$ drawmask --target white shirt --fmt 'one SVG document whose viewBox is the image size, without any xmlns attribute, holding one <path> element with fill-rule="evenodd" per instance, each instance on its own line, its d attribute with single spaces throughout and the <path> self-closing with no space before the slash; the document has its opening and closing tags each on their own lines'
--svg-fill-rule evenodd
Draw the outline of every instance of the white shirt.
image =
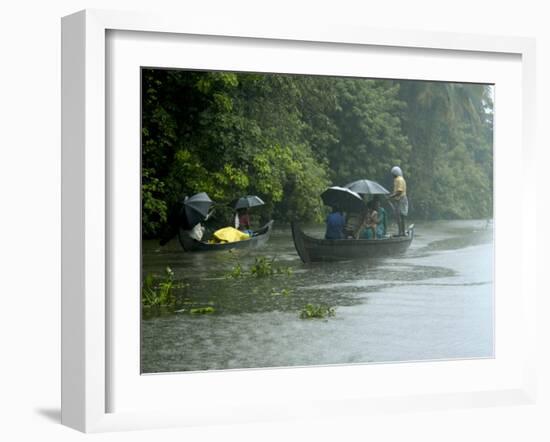
<svg viewBox="0 0 550 442">
<path fill-rule="evenodd" d="M 199 223 L 193 227 L 189 233 L 189 236 L 194 239 L 198 241 L 201 241 L 205 231 L 205 228 L 200 224 L 202 223 Z"/>
</svg>

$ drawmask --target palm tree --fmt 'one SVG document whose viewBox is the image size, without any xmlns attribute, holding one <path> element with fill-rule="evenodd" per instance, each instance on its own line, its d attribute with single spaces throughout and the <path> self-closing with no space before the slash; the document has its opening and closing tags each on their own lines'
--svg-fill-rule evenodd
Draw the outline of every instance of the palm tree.
<svg viewBox="0 0 550 442">
<path fill-rule="evenodd" d="M 443 168 L 452 170 L 451 158 L 456 149 L 480 163 L 491 163 L 488 167 L 492 170 L 492 89 L 489 85 L 442 82 L 416 81 L 400 81 L 400 98 L 408 104 L 402 116 L 404 129 L 412 146 L 411 161 L 407 168 L 410 174 L 410 186 L 418 197 L 416 208 L 420 214 L 426 216 L 430 215 L 430 200 L 442 197 L 441 176 L 436 176 Z"/>
</svg>

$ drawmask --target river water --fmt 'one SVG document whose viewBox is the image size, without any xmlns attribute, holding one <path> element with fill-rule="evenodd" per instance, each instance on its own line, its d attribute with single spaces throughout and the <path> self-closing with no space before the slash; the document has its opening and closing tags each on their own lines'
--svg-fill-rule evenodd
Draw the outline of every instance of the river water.
<svg viewBox="0 0 550 442">
<path fill-rule="evenodd" d="M 416 236 L 409 250 L 402 256 L 368 261 L 303 264 L 296 253 L 288 226 L 275 229 L 267 245 L 262 249 L 238 255 L 227 252 L 205 253 L 184 253 L 176 240 L 161 248 L 153 241 L 143 242 L 143 272 L 159 274 L 169 265 L 175 273 L 175 279 L 185 282 L 186 286 L 175 291 L 180 302 L 178 312 L 142 318 L 141 371 L 147 373 L 224 369 L 454 359 L 494 357 L 493 241 L 492 224 L 484 221 L 443 221 L 416 224 Z M 244 270 L 249 268 L 257 257 L 275 258 L 274 266 L 288 271 L 278 275 L 262 278 L 251 276 L 232 278 L 227 276 L 239 261 Z M 300 319 L 300 312 L 308 303 L 333 307 L 336 315 L 322 319 Z M 190 309 L 211 306 L 215 312 L 207 314 L 190 314 Z M 304 230 L 321 238 L 324 229 L 314 226 Z"/>
</svg>

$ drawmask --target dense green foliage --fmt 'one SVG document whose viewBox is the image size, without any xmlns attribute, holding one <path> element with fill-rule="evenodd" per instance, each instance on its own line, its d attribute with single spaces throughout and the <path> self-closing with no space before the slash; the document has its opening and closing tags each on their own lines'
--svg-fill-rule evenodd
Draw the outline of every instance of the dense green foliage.
<svg viewBox="0 0 550 442">
<path fill-rule="evenodd" d="M 364 178 L 375 180 L 392 189 L 389 171 L 393 165 L 399 165 L 404 171 L 411 203 L 411 216 L 425 218 L 478 218 L 492 216 L 492 104 L 490 87 L 484 85 L 267 74 L 143 69 L 142 74 L 142 210 L 143 236 L 158 236 L 170 218 L 170 211 L 183 196 L 205 191 L 217 203 L 228 204 L 239 196 L 253 194 L 260 196 L 267 204 L 254 212 L 263 218 L 311 220 L 321 220 L 325 212 L 319 196 L 328 185 L 344 185 L 353 180 Z M 218 206 L 217 215 L 228 222 L 232 210 Z"/>
</svg>

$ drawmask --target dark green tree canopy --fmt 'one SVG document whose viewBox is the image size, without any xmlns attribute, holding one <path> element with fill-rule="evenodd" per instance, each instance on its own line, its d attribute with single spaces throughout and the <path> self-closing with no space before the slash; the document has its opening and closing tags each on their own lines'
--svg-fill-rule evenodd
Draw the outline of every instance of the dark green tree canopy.
<svg viewBox="0 0 550 442">
<path fill-rule="evenodd" d="M 326 212 L 318 195 L 329 185 L 342 185 L 360 178 L 372 179 L 391 187 L 389 171 L 393 165 L 399 165 L 405 173 L 411 197 L 411 215 L 424 218 L 478 218 L 492 215 L 492 110 L 491 89 L 488 85 L 366 79 L 297 75 L 142 69 L 142 219 L 144 237 L 156 237 L 166 224 L 170 209 L 184 196 L 204 191 L 219 203 L 227 203 L 245 194 L 257 194 L 267 203 L 259 211 L 265 218 L 311 220 L 321 220 Z"/>
</svg>

